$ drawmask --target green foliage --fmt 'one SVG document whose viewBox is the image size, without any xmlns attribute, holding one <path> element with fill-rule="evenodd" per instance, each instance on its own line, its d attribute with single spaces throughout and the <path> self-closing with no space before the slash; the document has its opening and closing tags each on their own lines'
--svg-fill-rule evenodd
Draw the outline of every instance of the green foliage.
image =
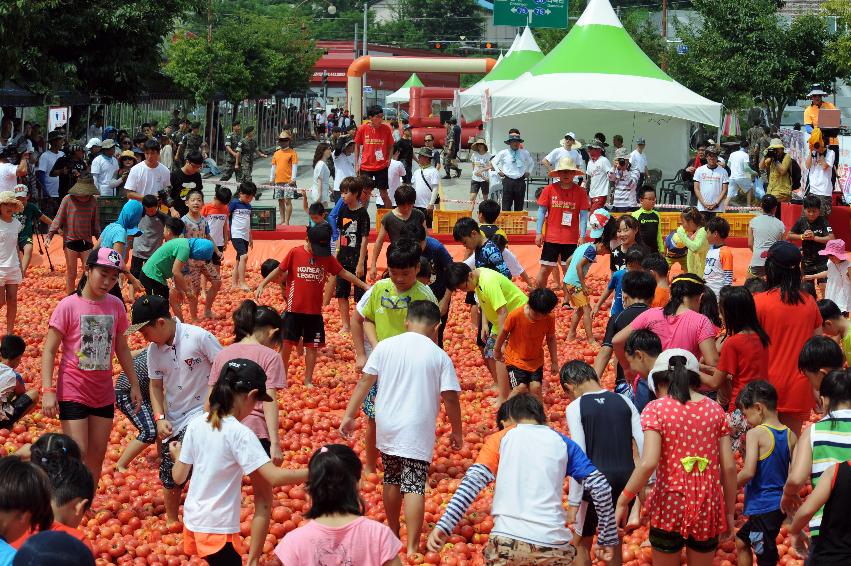
<svg viewBox="0 0 851 566">
<path fill-rule="evenodd" d="M 145 90 L 145 86 L 157 75 L 162 62 L 160 42 L 172 29 L 175 15 L 200 8 L 197 0 L 123 0 L 119 3 L 95 2 L 88 0 L 5 0 L 0 3 L 0 36 L 5 39 L 0 55 L 0 80 L 13 80 L 38 92 L 44 93 L 75 89 L 105 98 L 128 100 Z"/>
<path fill-rule="evenodd" d="M 207 100 L 219 94 L 233 102 L 266 96 L 279 91 L 292 91 L 305 88 L 309 81 L 313 65 L 320 55 L 312 42 L 304 38 L 306 29 L 298 19 L 290 18 L 285 26 L 276 18 L 247 13 L 239 15 L 216 17 L 212 45 L 208 45 L 206 34 L 202 36 L 190 33 L 181 34 L 166 46 L 167 63 L 163 70 L 178 85 L 190 92 L 199 103 Z"/>
<path fill-rule="evenodd" d="M 847 0 L 827 0 L 822 6 L 823 12 L 827 15 L 837 16 L 838 27 L 841 31 L 827 44 L 827 56 L 830 60 L 832 64 L 836 65 L 839 76 L 843 78 L 851 77 L 851 3 Z"/>
<path fill-rule="evenodd" d="M 754 101 L 764 106 L 770 122 L 778 127 L 785 106 L 804 96 L 813 82 L 830 83 L 836 75 L 836 67 L 827 56 L 826 45 L 831 38 L 827 32 L 825 18 L 817 15 L 797 16 L 789 26 L 777 14 L 778 2 L 774 0 L 694 0 L 693 6 L 703 18 L 702 27 L 677 23 L 678 34 L 688 48 L 686 55 L 670 55 L 669 72 L 677 80 L 705 97 L 721 102 L 728 109 L 736 110 L 745 108 Z"/>
<path fill-rule="evenodd" d="M 482 38 L 485 26 L 485 21 L 480 8 L 474 0 L 454 0 L 450 2 L 443 0 L 399 0 L 394 9 L 394 14 L 390 21 L 379 23 L 377 32 L 387 38 L 398 38 L 394 41 L 401 45 L 413 47 L 427 47 L 429 40 L 459 41 L 462 36 L 468 41 L 474 41 Z"/>
</svg>

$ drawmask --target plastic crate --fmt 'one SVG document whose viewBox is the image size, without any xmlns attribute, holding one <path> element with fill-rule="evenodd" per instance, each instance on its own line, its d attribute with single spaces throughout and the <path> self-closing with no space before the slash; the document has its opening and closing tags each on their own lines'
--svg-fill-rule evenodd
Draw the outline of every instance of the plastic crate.
<svg viewBox="0 0 851 566">
<path fill-rule="evenodd" d="M 259 231 L 274 231 L 276 228 L 276 217 L 277 209 L 274 207 L 253 207 L 251 214 L 251 229 Z"/>
<path fill-rule="evenodd" d="M 374 227 L 377 232 L 381 224 L 381 221 L 384 216 L 393 210 L 389 208 L 377 208 L 375 225 Z"/>
<path fill-rule="evenodd" d="M 734 238 L 747 238 L 748 234 L 748 227 L 750 220 L 756 215 L 753 213 L 720 213 L 719 215 L 727 220 L 730 225 L 730 232 L 729 237 Z M 680 218 L 681 214 L 678 210 L 677 212 L 661 212 L 661 229 L 663 236 L 666 236 L 680 225 Z"/>
<path fill-rule="evenodd" d="M 506 211 L 501 213 L 497 219 L 496 224 L 504 231 L 506 235 L 524 235 L 528 233 L 529 217 L 528 211 Z"/>
<path fill-rule="evenodd" d="M 107 225 L 116 221 L 121 210 L 128 199 L 124 196 L 111 197 L 97 196 L 98 216 L 101 228 L 102 229 L 107 226 Z"/>
<path fill-rule="evenodd" d="M 471 217 L 471 210 L 434 210 L 433 215 L 433 222 L 432 229 L 435 234 L 452 234 L 455 224 L 460 218 Z"/>
</svg>

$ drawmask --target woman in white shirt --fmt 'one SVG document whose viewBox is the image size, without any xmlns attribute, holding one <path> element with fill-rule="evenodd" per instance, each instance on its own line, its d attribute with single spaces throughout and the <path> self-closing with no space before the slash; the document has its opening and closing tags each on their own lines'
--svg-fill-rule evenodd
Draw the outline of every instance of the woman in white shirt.
<svg viewBox="0 0 851 566">
<path fill-rule="evenodd" d="M 313 160 L 313 188 L 309 199 L 304 197 L 303 202 L 305 213 L 307 213 L 309 204 L 320 202 L 327 208 L 330 194 L 330 169 L 327 164 L 327 160 L 331 155 L 331 149 L 330 144 L 324 142 L 317 144 Z"/>
<path fill-rule="evenodd" d="M 355 144 L 354 139 L 350 136 L 343 136 L 338 140 L 338 144 L 333 154 L 333 161 L 335 169 L 334 183 L 333 187 L 334 195 L 333 201 L 339 200 L 340 184 L 346 177 L 355 177 L 355 164 L 354 155 Z"/>
</svg>

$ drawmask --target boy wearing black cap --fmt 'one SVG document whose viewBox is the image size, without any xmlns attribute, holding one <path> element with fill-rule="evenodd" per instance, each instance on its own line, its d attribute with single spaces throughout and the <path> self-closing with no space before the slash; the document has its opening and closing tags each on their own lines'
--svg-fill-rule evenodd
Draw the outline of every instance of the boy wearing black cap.
<svg viewBox="0 0 851 566">
<path fill-rule="evenodd" d="M 255 296 L 259 300 L 266 285 L 282 276 L 285 278 L 288 292 L 286 309 L 283 318 L 283 336 L 284 344 L 282 355 L 287 371 L 289 371 L 289 359 L 294 349 L 302 339 L 305 347 L 305 385 L 311 386 L 317 351 L 325 342 L 324 321 L 321 312 L 323 301 L 323 292 L 326 279 L 332 274 L 366 291 L 370 287 L 350 272 L 344 269 L 337 259 L 333 257 L 331 250 L 332 228 L 327 222 L 322 222 L 308 229 L 306 245 L 291 249 L 279 266 L 270 272 L 256 290 Z"/>
<path fill-rule="evenodd" d="M 159 446 L 161 460 L 159 472 L 160 479 L 165 489 L 166 521 L 170 524 L 177 521 L 181 487 L 173 481 L 172 472 L 174 462 L 169 453 L 167 441 L 181 441 L 189 421 L 202 414 L 207 396 L 207 385 L 213 361 L 222 348 L 216 337 L 203 328 L 183 323 L 170 317 L 168 300 L 159 296 L 145 295 L 136 300 L 131 311 L 131 324 L 125 334 L 130 334 L 137 331 L 150 343 L 147 350 L 150 385 L 150 399 L 158 434 L 163 441 Z"/>
</svg>

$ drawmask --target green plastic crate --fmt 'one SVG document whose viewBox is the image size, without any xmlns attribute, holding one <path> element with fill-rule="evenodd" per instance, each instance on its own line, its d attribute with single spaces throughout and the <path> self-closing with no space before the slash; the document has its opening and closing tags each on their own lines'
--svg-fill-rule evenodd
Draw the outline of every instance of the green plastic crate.
<svg viewBox="0 0 851 566">
<path fill-rule="evenodd" d="M 253 207 L 251 214 L 251 229 L 259 231 L 274 231 L 276 228 L 276 217 L 277 209 L 274 207 Z"/>
<path fill-rule="evenodd" d="M 101 228 L 102 229 L 111 223 L 115 222 L 121 210 L 128 199 L 124 196 L 116 197 L 109 197 L 99 196 L 97 199 L 99 220 Z"/>
</svg>

